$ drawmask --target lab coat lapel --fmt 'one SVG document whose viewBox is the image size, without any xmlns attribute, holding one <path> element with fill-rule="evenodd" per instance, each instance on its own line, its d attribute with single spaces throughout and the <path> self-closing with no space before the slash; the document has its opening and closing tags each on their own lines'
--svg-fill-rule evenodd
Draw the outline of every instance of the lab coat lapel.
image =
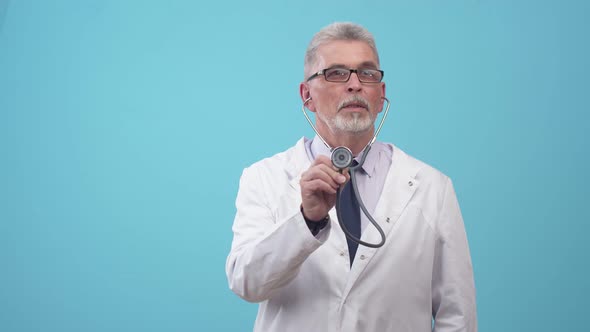
<svg viewBox="0 0 590 332">
<path fill-rule="evenodd" d="M 385 233 L 386 239 L 383 249 L 379 248 L 372 248 L 359 245 L 349 276 L 344 292 L 343 300 L 347 297 L 350 291 L 359 277 L 375 255 L 380 250 L 390 250 L 394 243 L 389 243 L 391 237 L 389 235 L 392 231 L 402 213 L 418 188 L 420 183 L 415 177 L 418 170 L 409 163 L 406 154 L 400 150 L 394 147 L 394 152 L 390 169 L 386 178 L 382 193 L 375 210 L 374 218 Z M 362 240 L 369 243 L 379 243 L 381 240 L 381 236 L 377 229 L 370 223 L 361 236 Z"/>
</svg>

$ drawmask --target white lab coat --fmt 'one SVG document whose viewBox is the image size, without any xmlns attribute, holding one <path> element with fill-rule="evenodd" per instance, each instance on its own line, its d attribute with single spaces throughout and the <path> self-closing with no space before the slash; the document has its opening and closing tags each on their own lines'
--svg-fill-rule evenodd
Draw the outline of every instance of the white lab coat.
<svg viewBox="0 0 590 332">
<path fill-rule="evenodd" d="M 330 212 L 331 222 L 314 238 L 300 213 L 300 175 L 311 165 L 302 139 L 291 149 L 254 164 L 243 172 L 236 201 L 237 212 L 233 226 L 234 236 L 231 251 L 227 259 L 226 271 L 230 288 L 245 300 L 260 303 L 254 330 L 262 332 L 324 332 L 328 331 L 357 332 L 372 332 L 399 331 L 424 332 L 477 331 L 475 292 L 471 260 L 460 209 L 450 179 L 435 169 L 409 156 L 394 146 L 391 166 L 380 198 L 373 215 L 386 234 L 386 245 L 377 249 L 359 246 L 352 268 L 349 264 L 346 238 L 339 226 L 334 209 Z M 378 244 L 381 235 L 369 224 L 360 239 Z"/>
</svg>

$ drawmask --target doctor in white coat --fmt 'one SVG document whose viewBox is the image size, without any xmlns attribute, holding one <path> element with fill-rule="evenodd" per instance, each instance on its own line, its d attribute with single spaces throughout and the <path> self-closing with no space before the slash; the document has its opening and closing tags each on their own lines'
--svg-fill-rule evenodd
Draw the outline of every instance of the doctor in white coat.
<svg viewBox="0 0 590 332">
<path fill-rule="evenodd" d="M 226 265 L 229 287 L 244 300 L 260 303 L 254 329 L 261 332 L 392 331 L 426 332 L 477 331 L 475 289 L 469 249 L 462 218 L 451 180 L 440 172 L 408 155 L 394 145 L 380 142 L 374 144 L 358 176 L 361 198 L 386 235 L 385 245 L 377 249 L 360 245 L 354 252 L 338 223 L 334 206 L 337 189 L 349 180 L 348 172 L 341 174 L 332 164 L 329 157 L 330 151 L 317 137 L 310 139 L 302 138 L 290 149 L 252 165 L 243 171 L 236 201 L 237 211 L 233 226 L 234 237 Z M 376 115 L 382 111 L 385 86 L 373 37 L 365 28 L 351 23 L 333 23 L 314 35 L 307 50 L 304 69 L 305 79 L 300 86 L 300 95 L 306 107 L 314 113 L 317 131 L 331 147 L 347 146 L 356 158 L 373 137 Z M 377 244 L 382 237 L 363 215 L 361 221 L 361 240 Z"/>
</svg>

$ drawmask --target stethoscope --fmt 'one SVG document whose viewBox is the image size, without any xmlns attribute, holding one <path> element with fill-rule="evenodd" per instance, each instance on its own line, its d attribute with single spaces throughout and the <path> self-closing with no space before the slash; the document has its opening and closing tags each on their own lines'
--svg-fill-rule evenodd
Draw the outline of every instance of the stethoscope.
<svg viewBox="0 0 590 332">
<path fill-rule="evenodd" d="M 314 131 L 331 153 L 331 162 L 341 172 L 347 168 L 349 169 L 350 179 L 354 193 L 361 209 L 364 214 L 375 227 L 381 235 L 381 242 L 377 244 L 370 243 L 363 241 L 352 234 L 343 223 L 340 210 L 340 203 L 342 191 L 342 187 L 338 187 L 337 194 L 336 205 L 335 206 L 339 224 L 347 238 L 359 244 L 373 248 L 380 248 L 385 242 L 385 235 L 382 229 L 370 214 L 364 204 L 360 196 L 356 180 L 356 173 L 363 165 L 367 156 L 381 129 L 389 111 L 390 103 L 387 98 L 382 97 L 387 103 L 386 109 L 378 127 L 372 139 L 361 152 L 361 158 L 357 165 L 352 166 L 354 158 L 351 150 L 344 146 L 340 146 L 333 148 L 327 143 L 319 133 L 305 110 L 305 105 L 311 100 L 311 96 L 303 102 L 302 109 L 303 114 Z"/>
</svg>

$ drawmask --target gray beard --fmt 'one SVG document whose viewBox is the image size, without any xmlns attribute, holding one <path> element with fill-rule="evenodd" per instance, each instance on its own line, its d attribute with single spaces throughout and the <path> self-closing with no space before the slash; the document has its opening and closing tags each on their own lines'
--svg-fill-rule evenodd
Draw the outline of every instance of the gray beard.
<svg viewBox="0 0 590 332">
<path fill-rule="evenodd" d="M 360 114 L 352 114 L 348 115 L 342 114 L 337 114 L 334 118 L 330 119 L 323 119 L 331 130 L 335 132 L 343 132 L 355 134 L 366 132 L 368 130 L 373 127 L 375 119 L 371 116 L 365 116 L 361 117 Z"/>
</svg>

